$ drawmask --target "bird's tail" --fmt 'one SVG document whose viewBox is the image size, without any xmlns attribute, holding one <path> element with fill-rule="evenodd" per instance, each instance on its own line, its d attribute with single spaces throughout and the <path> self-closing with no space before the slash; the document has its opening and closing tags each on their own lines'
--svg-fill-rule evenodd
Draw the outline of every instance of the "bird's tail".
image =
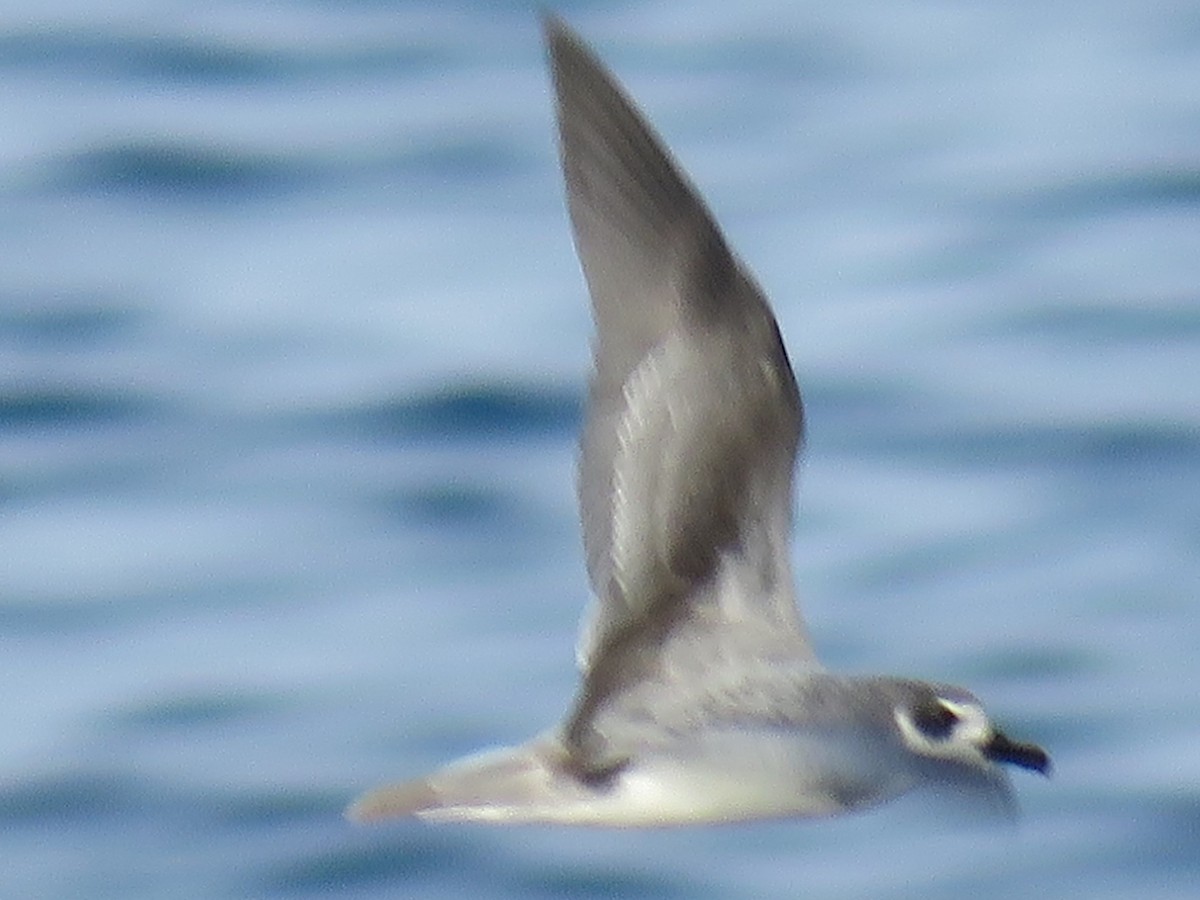
<svg viewBox="0 0 1200 900">
<path fill-rule="evenodd" d="M 564 769 L 565 752 L 556 738 L 542 737 L 520 746 L 492 751 L 462 759 L 426 777 L 373 789 L 360 797 L 346 811 L 346 817 L 357 822 L 369 822 L 391 818 L 412 816 L 439 821 L 477 821 L 501 824 L 558 821 L 593 800 L 593 792 Z"/>
</svg>

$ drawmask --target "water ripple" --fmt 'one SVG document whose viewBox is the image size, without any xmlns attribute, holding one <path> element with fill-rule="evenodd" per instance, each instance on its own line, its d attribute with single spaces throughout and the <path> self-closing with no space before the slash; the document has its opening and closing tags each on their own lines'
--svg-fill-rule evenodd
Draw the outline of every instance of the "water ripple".
<svg viewBox="0 0 1200 900">
<path fill-rule="evenodd" d="M 426 395 L 389 401 L 361 408 L 338 418 L 342 426 L 377 437 L 402 438 L 485 438 L 509 436 L 514 438 L 563 433 L 576 429 L 581 417 L 580 400 L 576 395 L 564 392 L 554 393 L 541 388 L 522 388 L 499 383 L 482 383 L 438 389 Z"/>
<path fill-rule="evenodd" d="M 101 146 L 74 155 L 59 164 L 59 173 L 51 182 L 70 192 L 110 194 L 131 193 L 169 197 L 208 197 L 216 199 L 246 200 L 296 189 L 311 182 L 318 172 L 295 161 L 263 154 L 257 155 L 229 147 L 147 139 L 139 141 Z"/>
</svg>

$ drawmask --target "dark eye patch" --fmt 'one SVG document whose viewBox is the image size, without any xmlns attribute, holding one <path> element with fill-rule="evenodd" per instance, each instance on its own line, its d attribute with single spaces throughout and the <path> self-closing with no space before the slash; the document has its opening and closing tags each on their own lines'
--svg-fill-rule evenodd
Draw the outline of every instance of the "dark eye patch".
<svg viewBox="0 0 1200 900">
<path fill-rule="evenodd" d="M 937 740 L 943 740 L 949 736 L 959 718 L 954 712 L 938 700 L 934 699 L 920 702 L 913 710 L 913 720 L 918 729 L 927 737 Z"/>
</svg>

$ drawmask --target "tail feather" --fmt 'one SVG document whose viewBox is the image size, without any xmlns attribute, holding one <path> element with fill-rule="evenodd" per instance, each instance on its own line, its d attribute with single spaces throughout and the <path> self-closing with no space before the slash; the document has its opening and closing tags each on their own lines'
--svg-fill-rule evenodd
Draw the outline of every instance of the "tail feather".
<svg viewBox="0 0 1200 900">
<path fill-rule="evenodd" d="M 563 753 L 557 742 L 541 739 L 518 747 L 501 749 L 465 758 L 423 778 L 376 788 L 359 797 L 346 811 L 346 817 L 355 822 L 370 822 L 391 818 L 413 816 L 431 820 L 452 821 L 520 822 L 551 821 L 560 817 L 565 809 L 588 799 L 589 789 L 563 771 L 560 758 Z"/>
</svg>

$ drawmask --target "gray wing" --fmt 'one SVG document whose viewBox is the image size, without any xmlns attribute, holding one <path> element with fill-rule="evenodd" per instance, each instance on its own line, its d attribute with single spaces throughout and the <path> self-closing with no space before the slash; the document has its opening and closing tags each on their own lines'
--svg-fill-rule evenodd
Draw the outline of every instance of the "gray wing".
<svg viewBox="0 0 1200 900">
<path fill-rule="evenodd" d="M 763 630 L 785 637 L 791 654 L 812 657 L 795 604 L 788 556 L 794 463 L 802 435 L 802 411 L 798 389 L 773 316 L 760 290 L 729 248 L 704 204 L 641 115 L 589 49 L 559 20 L 547 15 L 545 25 L 556 94 L 561 156 L 575 243 L 589 287 L 597 334 L 579 474 L 579 495 L 588 573 L 596 597 L 577 646 L 586 684 L 577 719 L 623 680 L 633 679 L 661 642 L 682 631 L 700 640 L 711 627 Z"/>
</svg>

